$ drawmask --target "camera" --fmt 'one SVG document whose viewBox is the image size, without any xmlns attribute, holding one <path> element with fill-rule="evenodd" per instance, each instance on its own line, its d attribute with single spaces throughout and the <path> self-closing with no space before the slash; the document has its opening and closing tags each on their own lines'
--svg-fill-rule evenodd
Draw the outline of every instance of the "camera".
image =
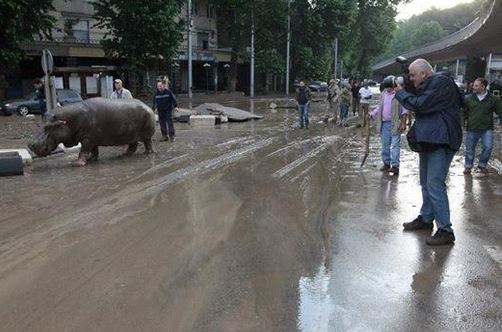
<svg viewBox="0 0 502 332">
<path fill-rule="evenodd" d="M 395 61 L 402 65 L 403 76 L 401 77 L 397 80 L 398 84 L 402 85 L 405 91 L 410 92 L 408 93 L 416 94 L 416 89 L 413 83 L 410 78 L 408 66 L 410 61 L 406 58 L 402 56 L 398 56 Z"/>
</svg>

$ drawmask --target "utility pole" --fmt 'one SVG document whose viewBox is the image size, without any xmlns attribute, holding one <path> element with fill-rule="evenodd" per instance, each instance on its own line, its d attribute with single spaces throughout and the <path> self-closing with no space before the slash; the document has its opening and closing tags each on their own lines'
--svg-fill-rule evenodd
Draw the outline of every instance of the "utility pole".
<svg viewBox="0 0 502 332">
<path fill-rule="evenodd" d="M 251 18 L 252 22 L 251 31 L 251 54 L 250 75 L 250 97 L 252 98 L 254 97 L 255 81 L 255 30 L 254 13 L 254 9 L 252 9 Z"/>
<path fill-rule="evenodd" d="M 192 77 L 192 26 L 192 1 L 188 0 L 187 11 L 188 21 L 187 34 L 188 48 L 187 53 L 188 51 L 188 95 L 189 99 L 192 99 L 192 88 L 193 84 Z"/>
<path fill-rule="evenodd" d="M 286 65 L 286 76 L 285 93 L 287 97 L 289 94 L 289 90 L 290 70 L 290 47 L 291 31 L 290 33 L 291 25 L 291 16 L 290 14 L 291 0 L 288 0 L 288 7 L 287 28 L 287 44 Z"/>
<path fill-rule="evenodd" d="M 338 58 L 338 38 L 335 38 L 335 48 L 334 61 L 335 65 L 334 66 L 334 78 L 336 81 L 337 76 Z"/>
<path fill-rule="evenodd" d="M 490 84 L 491 82 L 491 76 L 492 58 L 492 53 L 490 53 L 488 57 L 488 60 L 486 68 L 486 72 L 485 76 Z"/>
</svg>

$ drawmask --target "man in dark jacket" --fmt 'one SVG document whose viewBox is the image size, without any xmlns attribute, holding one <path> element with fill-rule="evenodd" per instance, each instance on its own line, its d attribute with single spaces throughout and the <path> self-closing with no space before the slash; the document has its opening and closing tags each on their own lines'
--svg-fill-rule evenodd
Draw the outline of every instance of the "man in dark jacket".
<svg viewBox="0 0 502 332">
<path fill-rule="evenodd" d="M 45 89 L 44 82 L 40 79 L 36 79 L 34 82 L 35 94 L 37 101 L 38 99 L 40 110 L 42 121 L 44 118 L 44 116 L 46 112 L 46 102 Z"/>
<path fill-rule="evenodd" d="M 462 111 L 462 124 L 467 128 L 465 163 L 464 175 L 469 175 L 473 166 L 476 146 L 480 139 L 482 144 L 482 149 L 478 165 L 478 170 L 484 174 L 488 174 L 487 164 L 491 156 L 493 145 L 493 140 L 494 118 L 493 113 L 497 113 L 499 117 L 502 116 L 502 106 L 500 102 L 497 98 L 487 91 L 488 81 L 483 78 L 479 78 L 474 81 L 473 92 L 465 98 L 465 104 Z"/>
<path fill-rule="evenodd" d="M 167 87 L 165 81 L 157 81 L 157 90 L 154 97 L 153 102 L 153 109 L 157 108 L 162 136 L 162 141 L 169 141 L 174 142 L 175 138 L 175 131 L 173 123 L 173 108 L 177 110 L 177 101 L 175 96 Z"/>
<path fill-rule="evenodd" d="M 304 128 L 309 129 L 309 106 L 311 95 L 309 88 L 305 84 L 304 80 L 300 80 L 298 88 L 296 92 L 296 101 L 298 102 L 299 116 L 299 120 L 300 128 Z"/>
<path fill-rule="evenodd" d="M 409 67 L 411 80 L 416 88 L 416 94 L 409 93 L 399 87 L 395 97 L 406 109 L 415 113 L 415 123 L 416 141 L 421 145 L 421 152 L 419 152 L 420 170 L 420 184 L 422 188 L 422 197 L 423 201 L 419 216 L 415 220 L 403 224 L 405 230 L 432 230 L 434 219 L 436 222 L 437 232 L 425 240 L 428 245 L 440 245 L 451 244 L 456 240 L 451 226 L 449 202 L 445 183 L 451 162 L 455 154 L 459 149 L 462 142 L 462 132 L 460 116 L 460 109 L 463 104 L 463 98 L 457 86 L 452 78 L 443 73 L 434 74 L 431 66 L 425 59 L 417 59 Z"/>
</svg>

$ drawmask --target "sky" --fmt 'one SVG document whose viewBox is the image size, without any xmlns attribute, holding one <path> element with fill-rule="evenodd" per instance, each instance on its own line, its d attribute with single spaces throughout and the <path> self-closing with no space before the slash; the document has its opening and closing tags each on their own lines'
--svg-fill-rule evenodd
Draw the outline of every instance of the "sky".
<svg viewBox="0 0 502 332">
<path fill-rule="evenodd" d="M 398 7 L 398 11 L 397 20 L 401 20 L 409 18 L 414 15 L 419 14 L 425 11 L 431 7 L 434 7 L 442 9 L 453 7 L 459 4 L 472 2 L 473 0 L 420 0 L 413 0 L 407 4 L 400 4 Z"/>
</svg>

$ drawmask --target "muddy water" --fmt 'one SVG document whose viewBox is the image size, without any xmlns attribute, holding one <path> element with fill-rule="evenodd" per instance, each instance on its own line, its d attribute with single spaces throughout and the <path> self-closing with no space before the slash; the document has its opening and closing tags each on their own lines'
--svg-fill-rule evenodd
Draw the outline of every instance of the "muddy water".
<svg viewBox="0 0 502 332">
<path fill-rule="evenodd" d="M 69 330 L 127 331 L 132 330 L 212 331 L 231 330 L 291 331 L 297 329 L 302 278 L 315 275 L 329 248 L 329 223 L 332 215 L 348 141 L 355 131 L 314 124 L 310 131 L 296 129 L 296 111 L 283 109 L 272 112 L 261 102 L 242 104 L 229 101 L 228 105 L 251 109 L 266 117 L 263 121 L 227 124 L 215 129 L 193 129 L 180 123 L 177 128 L 177 141 L 173 144 L 159 142 L 158 132 L 155 143 L 158 154 L 151 156 L 137 154 L 130 158 L 120 158 L 120 148 L 102 148 L 99 161 L 83 168 L 71 167 L 76 155 L 58 156 L 36 160 L 25 176 L 2 179 L 0 209 L 0 330 L 24 330 L 50 331 Z M 324 114 L 323 105 L 315 105 L 312 122 Z"/>
</svg>

